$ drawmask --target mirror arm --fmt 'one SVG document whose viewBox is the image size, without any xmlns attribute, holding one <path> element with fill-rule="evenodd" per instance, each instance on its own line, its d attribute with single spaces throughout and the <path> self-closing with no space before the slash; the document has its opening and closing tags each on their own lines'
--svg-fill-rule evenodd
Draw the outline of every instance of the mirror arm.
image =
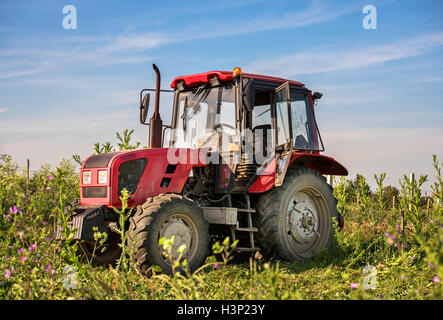
<svg viewBox="0 0 443 320">
<path fill-rule="evenodd" d="M 162 145 L 163 147 L 165 133 L 166 131 L 166 129 L 171 129 L 172 131 L 172 126 L 170 125 L 161 125 L 163 126 L 162 135 Z"/>
</svg>

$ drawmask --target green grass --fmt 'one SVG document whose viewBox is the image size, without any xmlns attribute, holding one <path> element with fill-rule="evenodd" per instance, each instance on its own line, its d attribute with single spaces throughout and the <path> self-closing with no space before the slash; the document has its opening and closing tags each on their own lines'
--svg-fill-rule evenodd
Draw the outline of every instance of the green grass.
<svg viewBox="0 0 443 320">
<path fill-rule="evenodd" d="M 400 199 L 395 209 L 388 205 L 391 199 L 384 199 L 382 178 L 377 193 L 371 193 L 362 177 L 355 183 L 343 179 L 338 181 L 334 191 L 345 219 L 345 228 L 335 234 L 333 248 L 319 253 L 308 261 L 290 263 L 246 256 L 236 256 L 232 259 L 223 260 L 220 254 L 212 255 L 205 266 L 193 275 L 183 276 L 178 273 L 171 277 L 156 271 L 151 278 L 143 278 L 135 270 L 129 259 L 123 259 L 118 267 L 95 267 L 88 263 L 81 263 L 75 254 L 75 245 L 53 240 L 55 223 L 63 217 L 63 206 L 78 197 L 78 175 L 70 161 L 63 161 L 55 170 L 45 165 L 28 180 L 9 156 L 1 155 L 0 162 L 0 299 L 442 299 L 442 286 L 439 281 L 443 278 L 442 232 L 443 218 L 442 181 L 439 166 L 435 159 L 437 181 L 433 187 L 434 193 L 427 210 L 427 202 L 420 198 L 421 178 L 412 184 L 403 179 Z M 376 288 L 366 290 L 364 268 L 369 265 L 376 269 Z M 70 273 L 65 269 L 68 264 L 76 268 L 76 288 L 64 288 Z M 406 216 L 404 236 L 402 232 L 401 210 Z"/>
</svg>

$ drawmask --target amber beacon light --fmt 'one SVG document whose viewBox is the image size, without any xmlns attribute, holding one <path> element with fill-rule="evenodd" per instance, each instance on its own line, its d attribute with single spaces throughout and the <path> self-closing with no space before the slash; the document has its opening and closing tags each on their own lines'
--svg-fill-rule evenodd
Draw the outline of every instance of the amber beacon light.
<svg viewBox="0 0 443 320">
<path fill-rule="evenodd" d="M 235 78 L 240 76 L 242 72 L 241 68 L 239 67 L 235 67 L 233 70 L 233 77 Z"/>
</svg>

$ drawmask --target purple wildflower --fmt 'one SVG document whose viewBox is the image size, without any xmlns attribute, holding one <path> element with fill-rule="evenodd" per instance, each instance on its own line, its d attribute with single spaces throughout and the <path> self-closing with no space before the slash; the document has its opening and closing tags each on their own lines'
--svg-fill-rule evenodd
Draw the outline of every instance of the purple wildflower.
<svg viewBox="0 0 443 320">
<path fill-rule="evenodd" d="M 50 264 L 46 265 L 46 267 L 45 272 L 49 272 L 51 269 L 51 265 Z"/>
<path fill-rule="evenodd" d="M 52 189 L 48 186 L 47 188 L 46 186 L 46 190 L 48 190 L 48 191 Z"/>
<path fill-rule="evenodd" d="M 435 283 L 439 283 L 440 281 L 439 277 L 436 275 L 435 277 L 434 275 L 433 282 Z"/>
<path fill-rule="evenodd" d="M 435 265 L 431 262 L 429 262 L 428 265 L 430 268 L 435 268 Z"/>
<path fill-rule="evenodd" d="M 9 208 L 9 211 L 14 214 L 17 214 L 18 210 L 16 206 L 14 205 L 13 207 Z"/>
<path fill-rule="evenodd" d="M 47 225 L 47 222 L 45 221 L 42 222 L 43 225 Z"/>
<path fill-rule="evenodd" d="M 54 176 L 50 175 L 48 178 L 48 180 L 52 181 L 54 178 Z"/>
<path fill-rule="evenodd" d="M 215 263 L 214 266 L 215 269 L 218 269 L 218 263 Z"/>
<path fill-rule="evenodd" d="M 8 278 L 6 279 L 10 278 L 11 274 L 10 270 L 8 269 L 7 269 L 5 274 L 5 278 Z"/>
<path fill-rule="evenodd" d="M 21 262 L 23 262 L 27 260 L 27 257 L 26 256 L 22 256 L 20 259 Z"/>
<path fill-rule="evenodd" d="M 351 283 L 350 286 L 352 289 L 357 289 L 359 285 L 358 283 Z"/>
<path fill-rule="evenodd" d="M 36 248 L 36 244 L 32 244 L 29 248 L 29 251 L 31 251 L 35 249 Z"/>
<path fill-rule="evenodd" d="M 19 236 L 21 240 L 22 237 L 22 231 L 18 231 L 17 233 Z"/>
<path fill-rule="evenodd" d="M 21 248 L 17 251 L 20 255 L 24 250 L 24 248 Z"/>
</svg>

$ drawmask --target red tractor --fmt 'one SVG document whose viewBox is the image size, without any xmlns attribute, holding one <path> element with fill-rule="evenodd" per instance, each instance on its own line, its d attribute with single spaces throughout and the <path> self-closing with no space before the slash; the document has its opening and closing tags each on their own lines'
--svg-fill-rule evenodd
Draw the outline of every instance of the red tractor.
<svg viewBox="0 0 443 320">
<path fill-rule="evenodd" d="M 191 271 L 202 265 L 208 255 L 211 241 L 229 236 L 233 240 L 239 240 L 236 251 L 259 251 L 263 254 L 290 261 L 307 259 L 320 249 L 331 246 L 334 219 L 343 227 L 343 219 L 337 211 L 332 189 L 322 175 L 347 175 L 347 169 L 332 158 L 319 154 L 324 150 L 314 113 L 315 101 L 321 98 L 321 93 L 313 93 L 300 82 L 269 76 L 244 73 L 237 67 L 232 72 L 214 71 L 175 78 L 170 85 L 173 90 L 160 90 L 160 70 L 153 64 L 156 75 L 156 89 L 143 89 L 140 94 L 140 122 L 145 124 L 149 107 L 150 95 L 147 91 L 155 92 L 155 109 L 149 123 L 149 147 L 145 149 L 111 152 L 92 156 L 85 160 L 80 171 L 80 200 L 73 212 L 69 226 L 76 229 L 75 239 L 82 240 L 81 248 L 93 261 L 103 264 L 112 263 L 121 253 L 118 234 L 114 232 L 118 217 L 111 207 L 122 207 L 119 197 L 123 188 L 132 193 L 127 205 L 135 209 L 127 224 L 128 243 L 139 270 L 144 275 L 153 264 L 170 273 L 171 268 L 158 239 L 175 237 L 172 253 L 176 259 L 175 249 L 184 244 L 185 248 L 182 258 L 186 258 Z M 164 125 L 160 117 L 159 108 L 160 91 L 174 93 L 174 100 L 171 125 Z M 93 256 L 94 229 L 109 234 L 103 250 Z M 166 128 L 170 130 L 169 141 L 165 141 Z"/>
</svg>

